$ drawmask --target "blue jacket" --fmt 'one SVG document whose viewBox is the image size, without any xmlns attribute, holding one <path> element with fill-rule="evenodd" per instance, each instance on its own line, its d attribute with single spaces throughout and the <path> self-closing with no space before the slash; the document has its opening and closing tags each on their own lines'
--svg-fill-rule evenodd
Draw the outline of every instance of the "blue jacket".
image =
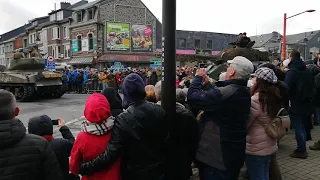
<svg viewBox="0 0 320 180">
<path fill-rule="evenodd" d="M 305 62 L 304 62 L 300 60 L 293 60 L 289 65 L 289 71 L 286 72 L 285 83 L 287 84 L 290 103 L 289 113 L 294 114 L 307 114 L 311 113 L 312 109 L 312 104 L 301 100 L 300 97 L 302 96 L 301 93 L 302 89 L 301 91 L 302 86 L 307 86 L 306 82 L 311 81 L 313 81 L 312 76 L 310 73 L 309 76 L 307 76 L 310 72 L 307 70 Z M 311 91 L 313 89 L 310 89 L 310 93 Z M 307 79 L 307 78 L 311 78 L 312 79 Z"/>
<path fill-rule="evenodd" d="M 200 127 L 200 140 L 198 149 L 196 159 L 203 163 L 215 168 L 222 170 L 226 170 L 230 175 L 232 179 L 237 179 L 241 168 L 243 166 L 245 158 L 246 139 L 247 131 L 247 123 L 249 116 L 251 104 L 251 98 L 249 90 L 246 86 L 248 81 L 244 80 L 230 80 L 222 82 L 217 87 L 206 91 L 202 89 L 202 77 L 196 76 L 193 80 L 188 91 L 188 103 L 194 108 L 200 109 L 204 111 L 204 113 L 199 123 Z"/>
</svg>

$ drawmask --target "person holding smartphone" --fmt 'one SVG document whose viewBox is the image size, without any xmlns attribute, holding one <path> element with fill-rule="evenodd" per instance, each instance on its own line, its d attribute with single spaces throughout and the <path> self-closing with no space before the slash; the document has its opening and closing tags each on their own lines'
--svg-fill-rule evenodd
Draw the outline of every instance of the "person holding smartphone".
<svg viewBox="0 0 320 180">
<path fill-rule="evenodd" d="M 29 134 L 33 134 L 41 136 L 47 140 L 50 144 L 55 153 L 56 156 L 63 174 L 66 180 L 77 179 L 73 175 L 69 174 L 69 158 L 75 139 L 70 130 L 64 123 L 64 120 L 60 118 L 58 119 L 52 120 L 49 116 L 45 115 L 41 115 L 39 116 L 33 117 L 29 119 L 28 126 L 28 130 Z M 59 128 L 59 132 L 60 131 L 63 138 L 54 138 L 53 135 L 53 126 L 55 126 L 56 124 Z"/>
</svg>

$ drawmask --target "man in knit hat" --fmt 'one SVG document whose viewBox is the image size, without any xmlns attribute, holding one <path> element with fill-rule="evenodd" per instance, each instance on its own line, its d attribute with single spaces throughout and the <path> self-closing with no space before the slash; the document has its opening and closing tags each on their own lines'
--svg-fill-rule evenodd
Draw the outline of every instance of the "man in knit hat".
<svg viewBox="0 0 320 180">
<path fill-rule="evenodd" d="M 168 123 L 165 117 L 165 112 L 161 106 L 153 103 L 147 102 L 145 99 L 146 94 L 145 89 L 145 84 L 142 78 L 137 73 L 130 73 L 125 79 L 123 85 L 123 93 L 124 97 L 123 102 L 123 107 L 126 111 L 117 116 L 115 122 L 109 143 L 108 143 L 106 151 L 93 160 L 83 163 L 80 168 L 79 173 L 83 175 L 89 175 L 96 172 L 110 168 L 117 158 L 122 155 L 122 164 L 123 166 L 121 174 L 123 180 L 142 179 L 159 180 L 164 178 L 166 168 L 165 164 L 168 146 Z"/>
</svg>

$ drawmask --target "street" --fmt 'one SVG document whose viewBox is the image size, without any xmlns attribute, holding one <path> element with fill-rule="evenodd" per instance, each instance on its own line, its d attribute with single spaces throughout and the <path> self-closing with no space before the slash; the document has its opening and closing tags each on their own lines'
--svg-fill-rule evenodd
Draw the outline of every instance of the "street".
<svg viewBox="0 0 320 180">
<path fill-rule="evenodd" d="M 17 118 L 21 120 L 27 128 L 29 118 L 33 117 L 34 116 L 46 114 L 47 115 L 53 119 L 61 118 L 64 119 L 66 124 L 71 122 L 76 119 L 82 116 L 83 116 L 83 112 L 86 99 L 87 99 L 88 95 L 68 94 L 64 94 L 61 98 L 57 99 L 47 99 L 37 100 L 33 102 L 21 102 L 23 103 L 18 102 L 17 105 L 20 109 L 20 113 L 18 117 Z"/>
</svg>

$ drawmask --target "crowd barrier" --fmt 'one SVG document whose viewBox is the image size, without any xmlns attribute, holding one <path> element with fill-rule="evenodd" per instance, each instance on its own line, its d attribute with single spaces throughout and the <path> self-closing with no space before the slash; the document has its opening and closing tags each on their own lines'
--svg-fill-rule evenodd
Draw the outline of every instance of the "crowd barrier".
<svg viewBox="0 0 320 180">
<path fill-rule="evenodd" d="M 87 94 L 91 94 L 95 92 L 101 92 L 103 89 L 103 83 L 102 85 L 101 81 L 97 80 L 88 80 L 85 87 L 85 91 Z"/>
</svg>

